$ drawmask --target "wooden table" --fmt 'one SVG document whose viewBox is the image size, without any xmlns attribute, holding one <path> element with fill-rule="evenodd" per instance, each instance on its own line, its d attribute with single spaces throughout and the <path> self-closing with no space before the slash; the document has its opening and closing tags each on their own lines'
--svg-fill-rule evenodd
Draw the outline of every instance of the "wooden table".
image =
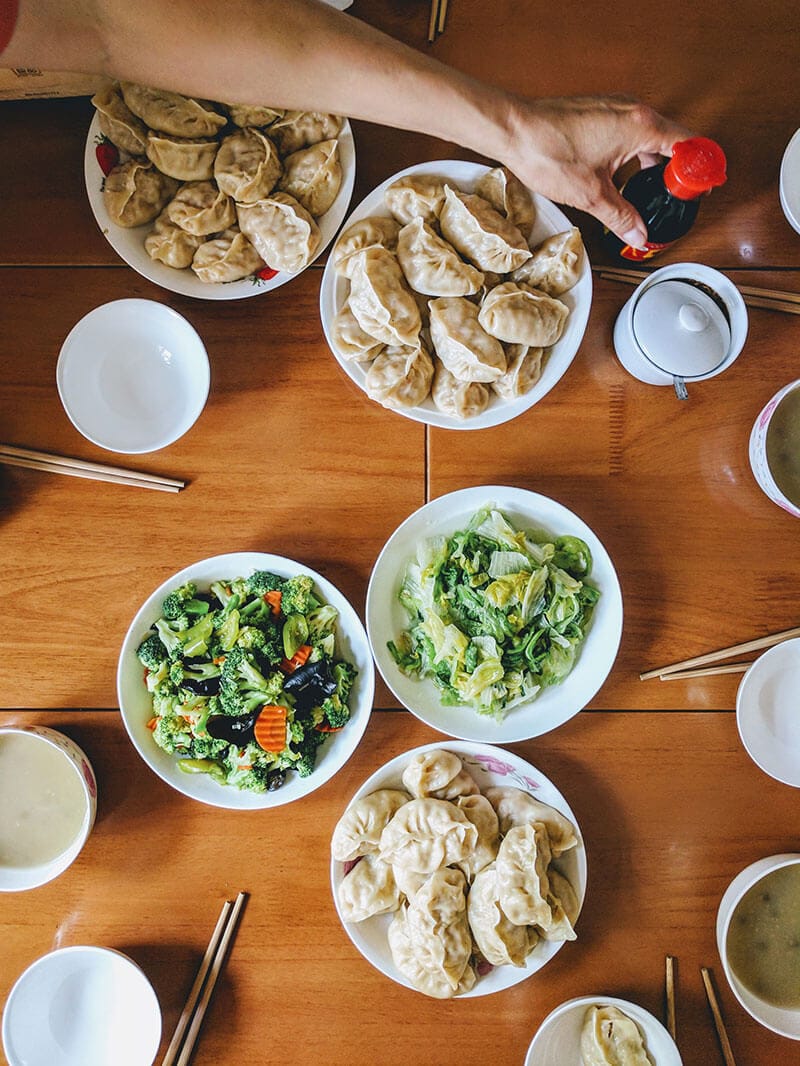
<svg viewBox="0 0 800 1066">
<path fill-rule="evenodd" d="M 714 942 L 715 909 L 730 878 L 756 857 L 798 849 L 800 809 L 796 792 L 771 780 L 749 761 L 739 742 L 734 715 L 736 676 L 667 684 L 637 680 L 640 670 L 798 624 L 798 526 L 763 496 L 748 469 L 747 442 L 752 421 L 770 395 L 797 375 L 797 318 L 752 310 L 746 351 L 724 377 L 693 387 L 688 404 L 628 377 L 613 356 L 610 328 L 630 290 L 599 280 L 584 343 L 567 376 L 545 400 L 512 423 L 472 434 L 430 430 L 370 403 L 340 370 L 326 347 L 316 309 L 322 267 L 315 266 L 278 292 L 242 302 L 202 303 L 160 290 L 122 265 L 93 222 L 83 186 L 82 155 L 91 109 L 86 99 L 2 104 L 0 116 L 0 433 L 4 441 L 102 461 L 109 458 L 78 435 L 60 407 L 53 378 L 58 350 L 69 329 L 89 308 L 124 295 L 157 299 L 187 316 L 207 344 L 212 366 L 212 395 L 198 424 L 173 447 L 140 459 L 141 467 L 190 482 L 177 497 L 0 467 L 0 553 L 4 566 L 1 722 L 43 722 L 65 730 L 86 748 L 100 776 L 99 820 L 88 845 L 70 871 L 48 887 L 3 898 L 0 1002 L 27 963 L 58 944 L 101 943 L 128 951 L 154 980 L 170 1034 L 223 897 L 245 887 L 252 894 L 232 958 L 197 1047 L 196 1063 L 484 1063 L 521 1064 L 533 1033 L 548 1011 L 567 998 L 592 992 L 629 997 L 661 1016 L 664 955 L 679 956 L 679 1042 L 686 1066 L 721 1062 L 699 979 L 699 965 L 713 965 L 739 1066 L 791 1061 L 797 1047 L 755 1025 L 725 986 Z M 585 712 L 548 736 L 512 747 L 558 784 L 574 808 L 587 844 L 590 885 L 578 935 L 539 976 L 494 997 L 442 1004 L 383 979 L 353 948 L 336 919 L 328 883 L 329 832 L 356 787 L 389 757 L 436 738 L 378 685 L 375 712 L 359 750 L 336 778 L 293 807 L 244 816 L 198 807 L 151 775 L 128 742 L 116 711 L 115 666 L 121 639 L 138 604 L 171 573 L 196 559 L 231 550 L 263 550 L 298 558 L 333 581 L 362 613 L 371 564 L 393 528 L 425 501 L 460 487 L 510 483 L 552 496 L 582 516 L 605 543 L 620 574 L 625 606 L 625 633 L 614 669 Z M 566 0 L 553 12 L 528 2 L 452 0 L 445 35 L 427 46 L 427 3 L 356 2 L 352 13 L 476 76 L 534 95 L 629 91 L 725 145 L 731 180 L 704 202 L 696 228 L 661 261 L 697 260 L 727 271 L 735 281 L 800 291 L 800 240 L 780 214 L 776 180 L 782 150 L 800 120 L 796 5 L 744 1 L 592 6 Z M 457 146 L 356 122 L 358 173 L 354 203 L 388 175 L 418 160 L 471 156 Z M 602 264 L 597 223 L 569 211 L 581 225 L 593 263 Z"/>
</svg>

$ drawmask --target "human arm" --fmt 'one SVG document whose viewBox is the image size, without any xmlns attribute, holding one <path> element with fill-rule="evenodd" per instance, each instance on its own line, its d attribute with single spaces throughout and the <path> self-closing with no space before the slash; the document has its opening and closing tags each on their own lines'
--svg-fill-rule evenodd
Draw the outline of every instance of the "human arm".
<svg viewBox="0 0 800 1066">
<path fill-rule="evenodd" d="M 2 59 L 5 65 L 94 72 L 209 99 L 325 111 L 423 133 L 456 143 L 504 163 L 526 183 L 551 199 L 589 211 L 628 243 L 641 244 L 646 233 L 635 209 L 620 197 L 610 178 L 620 165 L 637 155 L 670 154 L 673 143 L 687 135 L 685 130 L 641 104 L 614 98 L 524 99 L 467 76 L 315 0 L 172 0 L 164 5 L 160 0 L 21 0 L 17 28 Z"/>
</svg>

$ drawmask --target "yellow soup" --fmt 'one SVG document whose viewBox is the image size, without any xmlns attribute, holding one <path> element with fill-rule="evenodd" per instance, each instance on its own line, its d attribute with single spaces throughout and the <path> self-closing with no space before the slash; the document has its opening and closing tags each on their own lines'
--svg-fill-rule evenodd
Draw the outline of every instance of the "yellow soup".
<svg viewBox="0 0 800 1066">
<path fill-rule="evenodd" d="M 730 967 L 738 979 L 750 992 L 776 1007 L 800 1008 L 800 861 L 769 873 L 747 892 L 736 907 L 728 929 L 726 948 Z"/>
<path fill-rule="evenodd" d="M 771 418 L 766 434 L 766 455 L 769 469 L 775 482 L 785 497 L 800 508 L 800 385 L 791 391 L 780 401 Z"/>
</svg>

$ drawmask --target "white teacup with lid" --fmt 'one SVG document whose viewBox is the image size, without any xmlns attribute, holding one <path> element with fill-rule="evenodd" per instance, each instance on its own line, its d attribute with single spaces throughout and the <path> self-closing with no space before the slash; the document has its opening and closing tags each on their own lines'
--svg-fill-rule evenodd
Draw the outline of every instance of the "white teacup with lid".
<svg viewBox="0 0 800 1066">
<path fill-rule="evenodd" d="M 663 267 L 645 277 L 621 310 L 614 327 L 614 348 L 619 361 L 637 379 L 653 385 L 673 385 L 679 398 L 686 399 L 685 382 L 705 380 L 721 373 L 731 365 L 743 348 L 748 326 L 746 307 L 738 289 L 724 274 L 701 264 L 680 263 Z"/>
</svg>

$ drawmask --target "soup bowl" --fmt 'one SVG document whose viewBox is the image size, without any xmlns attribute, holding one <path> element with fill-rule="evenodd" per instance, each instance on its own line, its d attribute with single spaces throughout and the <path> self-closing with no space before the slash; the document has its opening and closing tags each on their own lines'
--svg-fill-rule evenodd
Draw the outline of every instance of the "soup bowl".
<svg viewBox="0 0 800 1066">
<path fill-rule="evenodd" d="M 776 504 L 794 517 L 800 517 L 800 497 L 796 492 L 796 486 L 800 479 L 800 451 L 797 447 L 797 442 L 800 437 L 800 417 L 796 417 L 800 409 L 800 378 L 788 384 L 772 397 L 759 414 L 752 428 L 749 444 L 749 458 L 754 477 L 762 490 Z"/>
</svg>

